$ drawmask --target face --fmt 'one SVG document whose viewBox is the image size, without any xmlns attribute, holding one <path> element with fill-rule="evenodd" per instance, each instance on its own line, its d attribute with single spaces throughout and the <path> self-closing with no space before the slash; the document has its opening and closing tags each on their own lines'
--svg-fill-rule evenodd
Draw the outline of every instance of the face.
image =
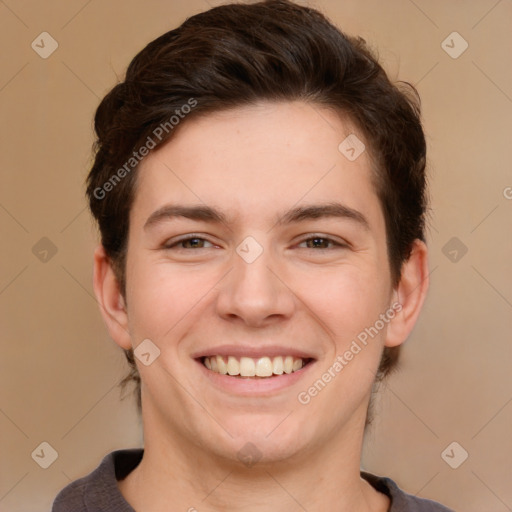
<svg viewBox="0 0 512 512">
<path fill-rule="evenodd" d="M 366 150 L 352 162 L 337 147 L 352 132 L 364 141 L 363 136 L 333 112 L 299 102 L 266 103 L 213 114 L 185 122 L 172 140 L 150 155 L 141 163 L 136 196 L 131 212 L 126 274 L 126 296 L 128 327 L 133 348 L 148 338 L 161 353 L 149 366 L 137 361 L 141 375 L 145 439 L 180 439 L 180 444 L 230 459 L 237 459 L 252 442 L 263 462 L 306 456 L 351 431 L 363 430 L 369 396 L 389 328 L 394 295 L 387 256 L 384 217 L 371 179 L 370 160 Z"/>
</svg>

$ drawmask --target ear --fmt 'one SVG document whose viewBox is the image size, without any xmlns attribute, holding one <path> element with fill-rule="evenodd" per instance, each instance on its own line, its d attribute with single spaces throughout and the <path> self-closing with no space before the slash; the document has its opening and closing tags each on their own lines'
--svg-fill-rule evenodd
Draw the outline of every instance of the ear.
<svg viewBox="0 0 512 512">
<path fill-rule="evenodd" d="M 95 249 L 94 256 L 94 262 L 93 283 L 95 295 L 100 306 L 100 310 L 111 337 L 116 343 L 124 349 L 131 349 L 131 340 L 128 328 L 128 319 L 125 302 L 120 291 L 119 283 L 116 277 L 110 260 L 106 254 L 102 244 Z"/>
<path fill-rule="evenodd" d="M 424 302 L 427 292 L 429 284 L 428 255 L 428 250 L 424 242 L 419 240 L 415 240 L 411 254 L 409 258 L 402 266 L 400 281 L 394 290 L 393 295 L 393 303 L 396 307 L 392 307 L 397 313 L 388 325 L 386 335 L 385 346 L 390 347 L 394 347 L 403 343 L 407 338 L 411 332 L 416 322 Z"/>
</svg>

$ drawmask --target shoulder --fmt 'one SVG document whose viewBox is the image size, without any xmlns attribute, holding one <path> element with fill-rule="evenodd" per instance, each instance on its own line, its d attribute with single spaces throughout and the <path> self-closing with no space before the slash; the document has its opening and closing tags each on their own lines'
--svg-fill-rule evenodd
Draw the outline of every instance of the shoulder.
<svg viewBox="0 0 512 512">
<path fill-rule="evenodd" d="M 391 478 L 377 476 L 367 472 L 361 471 L 361 476 L 366 480 L 377 490 L 384 493 L 390 498 L 391 504 L 388 512 L 455 512 L 440 503 L 427 499 L 418 497 L 410 494 L 400 489 L 396 483 Z"/>
<path fill-rule="evenodd" d="M 84 496 L 89 477 L 88 476 L 72 482 L 59 492 L 54 501 L 52 507 L 52 512 L 70 512 L 74 510 L 85 510 Z"/>
<path fill-rule="evenodd" d="M 124 500 L 117 486 L 117 480 L 123 478 L 140 462 L 143 452 L 141 449 L 121 450 L 112 452 L 106 455 L 98 467 L 88 475 L 72 482 L 59 492 L 54 501 L 51 512 L 66 512 L 103 510 L 105 506 L 119 508 L 109 508 L 109 510 L 131 511 L 132 510 Z"/>
</svg>

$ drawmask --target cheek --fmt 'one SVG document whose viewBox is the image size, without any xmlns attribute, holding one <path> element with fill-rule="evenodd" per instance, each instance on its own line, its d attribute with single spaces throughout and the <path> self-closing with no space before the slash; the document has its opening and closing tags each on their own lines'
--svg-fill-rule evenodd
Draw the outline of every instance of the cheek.
<svg viewBox="0 0 512 512">
<path fill-rule="evenodd" d="M 367 326 L 372 325 L 375 321 L 388 307 L 387 299 L 390 292 L 387 275 L 380 272 L 374 267 L 366 266 L 346 265 L 338 268 L 326 269 L 316 273 L 305 272 L 295 278 L 298 294 L 322 321 L 325 326 L 329 328 L 330 333 L 341 340 L 345 340 L 349 337 L 356 335 Z"/>
<path fill-rule="evenodd" d="M 132 332 L 138 336 L 159 338 L 175 328 L 182 319 L 191 320 L 200 308 L 201 299 L 205 298 L 215 283 L 214 279 L 210 281 L 205 274 L 194 271 L 193 267 L 177 269 L 171 269 L 168 263 L 153 263 L 142 261 L 133 261 L 127 281 L 129 285 L 127 292 L 129 297 L 128 304 L 128 313 L 132 327 Z"/>
</svg>

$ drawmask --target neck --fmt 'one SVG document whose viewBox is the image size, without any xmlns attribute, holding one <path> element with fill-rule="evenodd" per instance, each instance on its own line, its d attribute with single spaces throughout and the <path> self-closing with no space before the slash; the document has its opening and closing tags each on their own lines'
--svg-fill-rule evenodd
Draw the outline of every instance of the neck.
<svg viewBox="0 0 512 512">
<path fill-rule="evenodd" d="M 250 467 L 210 452 L 188 441 L 174 432 L 161 436 L 156 425 L 145 422 L 146 441 L 143 459 L 127 478 L 119 483 L 121 492 L 134 509 L 140 512 L 169 510 L 168 504 L 173 503 L 173 510 L 179 511 L 202 512 L 234 511 L 261 512 L 271 510 L 306 510 L 310 512 L 347 512 L 356 510 L 360 512 L 384 512 L 388 510 L 389 499 L 360 477 L 360 461 L 363 437 L 360 423 L 349 425 L 331 439 L 285 460 L 257 463 Z"/>
</svg>

